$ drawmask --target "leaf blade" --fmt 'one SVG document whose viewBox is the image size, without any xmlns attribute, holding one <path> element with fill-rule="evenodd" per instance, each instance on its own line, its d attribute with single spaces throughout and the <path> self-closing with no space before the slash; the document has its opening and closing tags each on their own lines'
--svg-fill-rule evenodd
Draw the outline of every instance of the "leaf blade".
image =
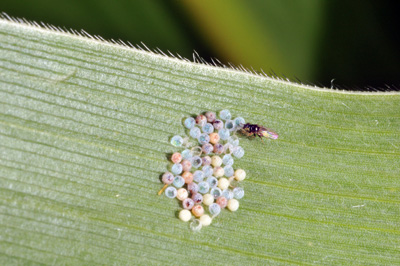
<svg viewBox="0 0 400 266">
<path fill-rule="evenodd" d="M 399 93 L 348 93 L 320 90 L 229 70 L 199 65 L 69 35 L 3 21 L 0 25 L 1 99 L 1 225 L 5 230 L 2 244 L 6 261 L 18 260 L 49 264 L 55 260 L 68 263 L 128 264 L 204 263 L 204 259 L 211 255 L 215 264 L 271 263 L 276 264 L 367 264 L 392 264 L 399 261 L 398 204 L 400 200 L 398 180 L 400 114 L 397 107 L 400 100 Z M 234 114 L 275 129 L 280 135 L 280 140 L 263 145 L 258 141 L 242 140 L 247 155 L 236 163 L 247 171 L 249 177 L 245 183 L 246 194 L 237 213 L 225 212 L 199 234 L 194 234 L 176 218 L 178 203 L 155 195 L 161 186 L 159 175 L 167 169 L 167 154 L 175 150 L 168 144 L 171 136 L 185 133 L 180 121 L 183 117 L 207 110 L 220 110 L 228 107 Z"/>
</svg>

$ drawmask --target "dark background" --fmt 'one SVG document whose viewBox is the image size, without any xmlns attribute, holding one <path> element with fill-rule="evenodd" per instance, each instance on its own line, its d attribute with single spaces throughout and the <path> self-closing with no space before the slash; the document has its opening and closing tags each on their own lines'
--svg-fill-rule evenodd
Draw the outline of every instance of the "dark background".
<svg viewBox="0 0 400 266">
<path fill-rule="evenodd" d="M 164 51 L 170 51 L 192 60 L 194 50 L 207 61 L 217 57 L 223 64 L 232 63 L 281 77 L 287 77 L 292 80 L 298 79 L 305 83 L 345 89 L 362 90 L 400 90 L 400 51 L 399 8 L 394 2 L 365 0 L 339 1 L 329 0 L 242 0 L 189 0 L 173 1 L 139 0 L 135 1 L 121 0 L 116 1 L 102 0 L 60 0 L 56 1 L 36 0 L 1 0 L 0 10 L 12 16 L 74 29 L 83 29 L 92 34 L 99 35 L 107 39 L 119 39 L 136 44 L 143 42 L 150 48 L 159 48 Z"/>
</svg>

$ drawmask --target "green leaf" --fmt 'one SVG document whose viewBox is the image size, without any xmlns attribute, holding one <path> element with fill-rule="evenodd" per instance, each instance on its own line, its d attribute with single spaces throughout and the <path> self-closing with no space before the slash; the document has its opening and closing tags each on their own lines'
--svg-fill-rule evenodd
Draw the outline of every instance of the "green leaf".
<svg viewBox="0 0 400 266">
<path fill-rule="evenodd" d="M 233 265 L 326 264 L 391 265 L 400 263 L 400 187 L 399 183 L 400 145 L 400 93 L 355 93 L 316 88 L 231 70 L 201 65 L 73 35 L 0 20 L 0 153 L 1 264 L 138 264 L 181 265 L 188 264 Z M 241 140 L 246 156 L 234 163 L 246 170 L 245 195 L 237 212 L 223 211 L 210 226 L 197 233 L 190 231 L 189 226 L 177 218 L 178 202 L 156 194 L 162 186 L 159 177 L 168 167 L 167 155 L 175 150 L 168 142 L 174 134 L 185 134 L 181 121 L 184 117 L 208 110 L 226 109 L 248 121 L 275 129 L 281 135 L 277 141 Z"/>
</svg>

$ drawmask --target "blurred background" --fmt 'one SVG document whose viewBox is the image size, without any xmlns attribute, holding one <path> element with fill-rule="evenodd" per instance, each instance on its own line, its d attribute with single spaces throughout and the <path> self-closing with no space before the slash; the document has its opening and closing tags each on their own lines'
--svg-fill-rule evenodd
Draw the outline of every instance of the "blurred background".
<svg viewBox="0 0 400 266">
<path fill-rule="evenodd" d="M 215 57 L 225 64 L 230 63 L 281 77 L 321 86 L 345 89 L 362 90 L 372 87 L 382 91 L 389 87 L 393 90 L 399 90 L 400 86 L 400 16 L 396 1 L 354 0 L 350 1 L 322 0 L 149 0 L 59 0 L 55 1 L 43 0 L 0 0 L 0 10 L 12 16 L 79 30 L 83 29 L 91 34 L 100 35 L 107 39 L 120 39 L 136 44 L 143 42 L 151 49 L 158 48 L 164 51 L 170 51 L 192 60 L 194 49 L 205 60 L 210 62 Z"/>
</svg>

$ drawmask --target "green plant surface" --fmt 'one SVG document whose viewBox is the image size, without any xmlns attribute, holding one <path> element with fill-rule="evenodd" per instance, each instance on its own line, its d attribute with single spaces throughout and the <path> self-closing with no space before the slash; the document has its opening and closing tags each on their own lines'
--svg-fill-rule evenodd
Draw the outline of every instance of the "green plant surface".
<svg viewBox="0 0 400 266">
<path fill-rule="evenodd" d="M 85 264 L 223 265 L 286 265 L 291 264 L 314 265 L 400 265 L 400 188 L 399 175 L 400 153 L 400 93 L 354 93 L 315 88 L 228 69 L 206 66 L 78 36 L 0 20 L 0 246 L 0 264 Z M 162 186 L 160 176 L 168 167 L 167 155 L 177 150 L 168 143 L 173 134 L 185 135 L 182 118 L 208 110 L 226 109 L 248 121 L 274 128 L 281 135 L 277 141 L 241 140 L 246 155 L 234 164 L 246 170 L 245 195 L 237 212 L 224 211 L 207 227 L 196 233 L 190 231 L 189 226 L 176 217 L 180 207 L 178 202 L 156 194 Z"/>
<path fill-rule="evenodd" d="M 217 52 L 228 61 L 238 62 L 246 66 L 251 66 L 256 69 L 263 68 L 269 72 L 271 68 L 277 73 L 291 73 L 301 79 L 313 78 L 318 71 L 317 66 L 320 40 L 325 23 L 327 2 L 321 1 L 290 1 L 285 0 L 277 1 L 272 0 L 252 1 L 218 0 L 220 1 L 207 0 L 199 1 L 184 0 L 180 2 L 191 16 L 191 20 L 196 24 L 198 30 Z"/>
</svg>

